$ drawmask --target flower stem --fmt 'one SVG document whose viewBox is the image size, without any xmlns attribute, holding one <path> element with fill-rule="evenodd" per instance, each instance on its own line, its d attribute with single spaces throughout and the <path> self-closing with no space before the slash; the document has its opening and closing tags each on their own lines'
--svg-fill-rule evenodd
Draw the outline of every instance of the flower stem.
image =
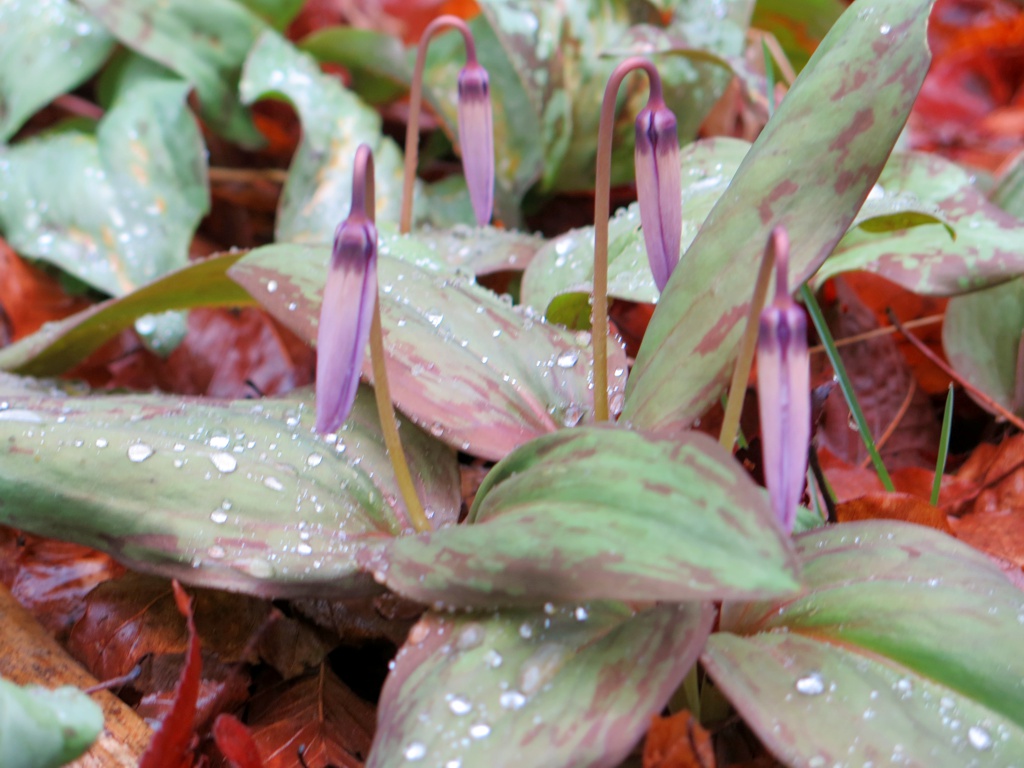
<svg viewBox="0 0 1024 768">
<path fill-rule="evenodd" d="M 942 480 L 947 460 L 951 429 L 954 398 L 954 385 L 950 382 L 944 413 L 940 436 L 940 441 L 935 473 L 930 501 L 933 506 L 938 506 Z"/>
<path fill-rule="evenodd" d="M 592 309 L 592 335 L 594 370 L 594 418 L 597 423 L 609 420 L 607 344 L 608 310 L 607 295 L 608 252 L 608 226 L 610 210 L 610 187 L 612 140 L 615 115 L 615 104 L 619 88 L 626 74 L 636 69 L 642 69 L 648 74 L 650 98 L 662 99 L 661 79 L 657 69 L 652 62 L 641 57 L 630 57 L 622 62 L 613 70 L 605 89 L 601 107 L 596 162 L 595 201 L 595 252 Z"/>
<path fill-rule="evenodd" d="M 757 343 L 760 315 L 765 305 L 772 269 L 775 259 L 775 249 L 769 245 L 763 254 L 748 313 L 747 321 L 738 356 L 730 384 L 719 440 L 720 444 L 729 452 L 733 450 L 739 425 L 746 386 L 749 378 Z M 769 244 L 774 241 L 770 239 Z"/>
<path fill-rule="evenodd" d="M 452 28 L 457 30 L 462 34 L 465 46 L 467 64 L 477 62 L 474 40 L 466 24 L 461 18 L 451 15 L 442 15 L 433 20 L 424 30 L 417 47 L 417 53 L 410 94 L 409 116 L 406 129 L 403 186 L 400 217 L 400 232 L 404 234 L 411 231 L 412 217 L 413 195 L 418 159 L 419 129 L 419 117 L 422 103 L 423 75 L 427 50 L 430 41 L 434 34 L 443 29 Z"/>
</svg>

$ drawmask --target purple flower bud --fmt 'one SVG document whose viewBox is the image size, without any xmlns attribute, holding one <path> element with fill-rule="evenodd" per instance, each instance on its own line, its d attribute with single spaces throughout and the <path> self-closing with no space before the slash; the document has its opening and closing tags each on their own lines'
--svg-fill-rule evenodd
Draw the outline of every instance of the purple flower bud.
<svg viewBox="0 0 1024 768">
<path fill-rule="evenodd" d="M 490 223 L 493 207 L 494 169 L 494 155 L 491 101 L 489 95 L 488 75 L 485 68 L 472 60 L 461 70 L 458 81 L 458 124 L 464 173 L 476 219 L 480 227 Z"/>
<path fill-rule="evenodd" d="M 758 387 L 765 483 L 778 521 L 787 533 L 792 531 L 797 509 L 803 493 L 806 472 L 811 422 L 809 361 L 805 314 L 788 293 L 787 276 L 789 244 L 785 229 L 780 226 L 773 230 L 767 248 L 774 249 L 777 268 L 775 300 L 761 313 L 757 351 Z"/>
<path fill-rule="evenodd" d="M 316 431 L 323 433 L 336 432 L 347 418 L 354 402 L 360 379 L 360 373 L 371 326 L 376 296 L 377 231 L 374 225 L 362 212 L 354 211 L 336 230 L 332 258 L 324 291 L 317 340 L 316 403 Z"/>
<path fill-rule="evenodd" d="M 658 291 L 664 289 L 678 261 L 680 252 L 682 219 L 681 206 L 681 181 L 676 117 L 660 99 L 652 97 L 636 119 L 635 171 L 641 222 L 650 265 Z"/>
</svg>

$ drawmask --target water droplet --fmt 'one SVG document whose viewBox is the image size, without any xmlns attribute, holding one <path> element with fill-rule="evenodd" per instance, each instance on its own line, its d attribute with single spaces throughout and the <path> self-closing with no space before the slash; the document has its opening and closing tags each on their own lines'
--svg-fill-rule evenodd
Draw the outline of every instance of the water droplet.
<svg viewBox="0 0 1024 768">
<path fill-rule="evenodd" d="M 511 710 L 518 710 L 525 704 L 526 698 L 523 694 L 515 690 L 509 690 L 500 695 L 499 702 L 502 707 Z"/>
<path fill-rule="evenodd" d="M 466 626 L 461 632 L 456 642 L 456 647 L 460 650 L 469 650 L 479 646 L 483 641 L 485 635 L 485 631 L 483 626 L 477 623 L 473 623 Z"/>
<path fill-rule="evenodd" d="M 484 659 L 488 666 L 493 669 L 499 668 L 503 662 L 503 657 L 496 651 L 492 649 L 485 654 Z"/>
<path fill-rule="evenodd" d="M 546 615 L 553 615 L 556 611 L 556 606 L 552 603 L 549 602 L 544 604 L 543 609 Z"/>
<path fill-rule="evenodd" d="M 415 624 L 411 629 L 408 636 L 408 642 L 414 645 L 422 643 L 430 634 L 430 628 L 428 624 L 422 621 Z"/>
<path fill-rule="evenodd" d="M 237 467 L 237 461 L 235 457 L 229 453 L 223 452 L 218 452 L 210 455 L 209 458 L 216 468 L 222 473 L 227 474 L 233 472 Z"/>
<path fill-rule="evenodd" d="M 305 556 L 312 554 L 312 547 L 308 544 L 302 543 L 297 546 L 296 550 L 298 554 Z"/>
<path fill-rule="evenodd" d="M 418 761 L 425 757 L 427 751 L 425 745 L 419 742 L 413 742 L 408 745 L 404 751 L 404 756 L 407 761 Z"/>
<path fill-rule="evenodd" d="M 479 723 L 472 726 L 469 731 L 470 736 L 474 739 L 481 739 L 487 737 L 491 731 L 491 727 L 484 723 Z"/>
<path fill-rule="evenodd" d="M 224 524 L 227 520 L 228 516 L 226 512 L 222 510 L 217 510 L 210 514 L 210 520 L 216 524 Z"/>
<path fill-rule="evenodd" d="M 98 448 L 106 448 L 108 445 L 108 441 L 103 438 L 98 438 L 95 442 L 95 446 Z"/>
<path fill-rule="evenodd" d="M 891 30 L 891 25 L 887 24 L 882 24 L 880 27 L 880 33 L 883 35 L 888 35 Z"/>
<path fill-rule="evenodd" d="M 559 367 L 566 369 L 574 367 L 577 363 L 579 359 L 579 353 L 575 350 L 567 350 L 559 355 L 556 362 Z"/>
<path fill-rule="evenodd" d="M 211 545 L 207 551 L 209 556 L 214 559 L 220 559 L 224 557 L 226 553 L 223 547 L 216 545 Z"/>
<path fill-rule="evenodd" d="M 278 283 L 274 280 L 269 280 L 266 287 L 268 293 L 273 293 L 277 291 L 278 287 Z"/>
<path fill-rule="evenodd" d="M 576 608 L 575 612 L 575 616 L 578 621 L 586 621 L 589 615 L 587 609 L 581 606 Z"/>
<path fill-rule="evenodd" d="M 306 462 L 307 466 L 312 467 L 319 466 L 322 462 L 324 457 L 318 453 L 312 453 L 307 457 Z"/>
<path fill-rule="evenodd" d="M 277 491 L 283 491 L 284 487 L 282 483 L 278 480 L 271 476 L 267 476 L 263 482 L 264 486 L 272 490 Z"/>
<path fill-rule="evenodd" d="M 519 635 L 524 639 L 529 639 L 533 634 L 533 630 L 532 626 L 528 623 L 524 622 L 519 628 Z"/>
<path fill-rule="evenodd" d="M 210 447 L 220 450 L 226 448 L 229 444 L 229 438 L 224 435 L 218 435 L 210 438 L 209 443 Z"/>
<path fill-rule="evenodd" d="M 467 699 L 460 696 L 453 696 L 448 703 L 448 707 L 452 713 L 459 716 L 467 714 L 472 710 L 472 703 Z"/>
<path fill-rule="evenodd" d="M 41 423 L 42 419 L 39 414 L 29 410 L 23 409 L 12 409 L 0 411 L 0 421 L 9 421 L 25 423 Z"/>
<path fill-rule="evenodd" d="M 143 443 L 139 443 L 129 446 L 127 453 L 129 460 L 135 463 L 139 463 L 144 461 L 153 455 L 154 451 L 152 447 Z"/>
<path fill-rule="evenodd" d="M 429 323 L 434 327 L 438 327 L 443 320 L 443 313 L 438 312 L 433 310 L 428 310 L 425 316 Z"/>
<path fill-rule="evenodd" d="M 795 686 L 798 692 L 805 695 L 818 695 L 824 692 L 825 686 L 822 677 L 818 672 L 813 672 L 797 680 Z"/>
<path fill-rule="evenodd" d="M 968 740 L 972 747 L 980 751 L 989 750 L 992 746 L 992 738 L 990 733 L 984 728 L 980 726 L 972 726 L 968 731 Z"/>
</svg>

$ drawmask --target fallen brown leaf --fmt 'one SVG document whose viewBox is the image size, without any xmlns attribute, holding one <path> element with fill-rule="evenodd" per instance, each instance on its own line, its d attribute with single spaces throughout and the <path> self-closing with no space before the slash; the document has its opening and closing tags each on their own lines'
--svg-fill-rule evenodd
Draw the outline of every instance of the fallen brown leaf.
<svg viewBox="0 0 1024 768">
<path fill-rule="evenodd" d="M 711 736 L 693 717 L 689 711 L 683 711 L 669 717 L 654 717 L 643 749 L 643 768 L 714 768 L 716 764 Z"/>
</svg>

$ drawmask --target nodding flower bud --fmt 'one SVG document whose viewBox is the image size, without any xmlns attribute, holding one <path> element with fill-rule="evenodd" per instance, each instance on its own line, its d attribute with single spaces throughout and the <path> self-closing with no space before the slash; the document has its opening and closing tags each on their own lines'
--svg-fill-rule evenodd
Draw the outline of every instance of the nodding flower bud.
<svg viewBox="0 0 1024 768">
<path fill-rule="evenodd" d="M 659 292 L 664 289 L 679 259 L 682 228 L 681 181 L 676 117 L 663 101 L 652 93 L 647 105 L 639 114 L 636 121 L 635 172 L 641 223 L 650 266 Z"/>
<path fill-rule="evenodd" d="M 354 403 L 377 298 L 377 232 L 372 219 L 374 202 L 372 154 L 366 145 L 361 145 L 357 151 L 353 182 L 352 206 L 349 217 L 337 227 L 330 266 L 324 291 L 317 338 L 316 401 L 316 431 L 323 433 L 336 432 L 347 418 Z"/>
<path fill-rule="evenodd" d="M 787 231 L 780 226 L 773 230 L 766 248 L 773 249 L 777 268 L 775 300 L 761 314 L 757 349 L 758 389 L 765 483 L 777 518 L 784 531 L 791 533 L 804 488 L 811 426 L 810 380 L 806 322 L 804 312 L 789 295 L 787 278 L 789 245 Z"/>
<path fill-rule="evenodd" d="M 458 79 L 458 126 L 464 172 L 474 213 L 479 225 L 484 226 L 490 222 L 493 206 L 494 172 L 494 155 L 492 117 L 492 107 L 489 94 L 488 74 L 482 66 L 472 60 L 463 68 Z"/>
</svg>

